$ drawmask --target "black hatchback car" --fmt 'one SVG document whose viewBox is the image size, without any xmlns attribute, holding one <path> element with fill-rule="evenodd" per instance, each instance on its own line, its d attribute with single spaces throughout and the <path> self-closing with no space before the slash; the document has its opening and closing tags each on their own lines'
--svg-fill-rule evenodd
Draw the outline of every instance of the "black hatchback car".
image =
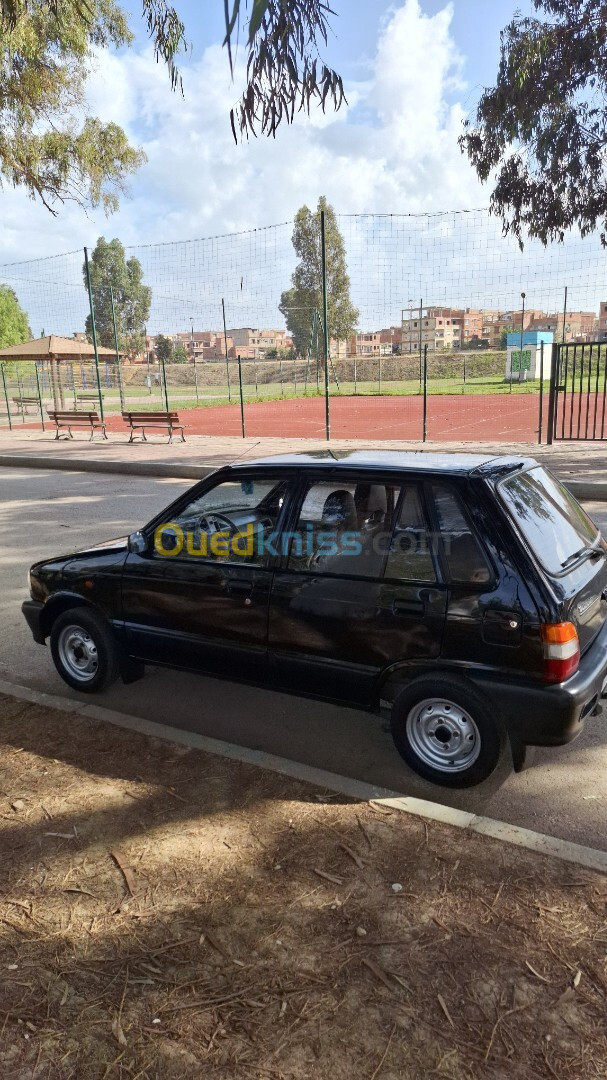
<svg viewBox="0 0 607 1080">
<path fill-rule="evenodd" d="M 49 641 L 57 671 L 74 690 L 98 692 L 120 675 L 127 681 L 140 676 L 146 663 L 193 669 L 389 713 L 395 745 L 408 764 L 426 779 L 447 786 L 470 786 L 490 776 L 509 739 L 516 766 L 528 745 L 562 745 L 580 734 L 585 718 L 598 711 L 607 680 L 607 543 L 569 491 L 534 460 L 452 454 L 325 451 L 271 458 L 223 468 L 184 494 L 139 532 L 86 550 L 36 563 L 29 574 L 31 597 L 22 608 L 37 643 Z"/>
</svg>

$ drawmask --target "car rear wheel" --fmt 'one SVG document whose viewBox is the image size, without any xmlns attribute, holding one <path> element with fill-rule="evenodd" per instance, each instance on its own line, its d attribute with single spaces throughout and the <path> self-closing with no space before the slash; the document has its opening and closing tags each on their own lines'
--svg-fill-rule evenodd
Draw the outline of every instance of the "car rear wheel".
<svg viewBox="0 0 607 1080">
<path fill-rule="evenodd" d="M 59 616 L 52 625 L 50 640 L 52 657 L 59 675 L 72 688 L 84 693 L 96 693 L 110 685 L 119 675 L 119 658 L 117 646 L 110 628 L 104 618 L 97 612 L 84 607 L 67 610 Z"/>
<path fill-rule="evenodd" d="M 438 675 L 417 678 L 403 690 L 393 704 L 391 720 L 392 735 L 397 749 L 409 766 L 423 778 L 446 787 L 469 787 L 480 783 L 493 773 L 506 746 L 507 737 L 494 707 L 473 687 L 464 680 Z"/>
</svg>

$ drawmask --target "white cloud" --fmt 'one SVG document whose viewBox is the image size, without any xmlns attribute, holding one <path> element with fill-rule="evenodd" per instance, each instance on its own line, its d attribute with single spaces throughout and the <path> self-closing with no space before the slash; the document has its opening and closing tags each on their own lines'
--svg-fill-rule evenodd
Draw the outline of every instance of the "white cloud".
<svg viewBox="0 0 607 1080">
<path fill-rule="evenodd" d="M 227 117 L 239 94 L 230 81 L 226 55 L 218 44 L 206 49 L 200 60 L 184 67 L 185 100 L 170 91 L 166 72 L 149 51 L 119 55 L 101 54 L 90 84 L 90 108 L 105 120 L 118 122 L 149 155 L 119 213 L 110 219 L 67 205 L 56 220 L 18 191 L 0 193 L 0 263 L 77 249 L 75 256 L 19 271 L 20 276 L 40 278 L 40 284 L 14 282 L 32 318 L 32 328 L 69 332 L 82 327 L 86 303 L 81 274 L 81 246 L 94 244 L 99 235 L 119 236 L 126 245 L 149 245 L 256 229 L 257 234 L 199 245 L 184 244 L 138 251 L 155 295 L 150 330 L 187 330 L 192 316 L 199 327 L 220 325 L 222 296 L 232 325 L 279 325 L 277 306 L 281 291 L 288 286 L 293 260 L 289 226 L 264 232 L 264 225 L 289 221 L 304 202 L 311 206 L 324 193 L 340 214 L 406 215 L 483 206 L 489 199 L 457 144 L 463 115 L 462 61 L 451 35 L 451 4 L 432 16 L 423 15 L 418 0 L 406 0 L 391 11 L 382 26 L 363 81 L 347 87 L 349 103 L 338 115 L 298 116 L 293 127 L 280 129 L 276 140 L 260 138 L 235 146 Z M 513 240 L 502 240 L 498 221 L 481 222 L 472 214 L 437 218 L 369 218 L 343 221 L 353 298 L 365 326 L 387 325 L 412 298 L 493 307 L 515 307 L 524 287 L 530 307 L 560 308 L 563 286 L 569 285 L 570 307 L 594 307 L 603 278 L 601 249 L 590 239 L 543 251 L 529 243 L 522 257 Z M 70 289 L 48 281 L 73 283 Z M 0 266 L 0 280 L 11 278 Z"/>
<path fill-rule="evenodd" d="M 299 117 L 291 129 L 281 129 L 275 141 L 262 138 L 235 147 L 227 116 L 239 93 L 230 82 L 225 53 L 218 44 L 207 49 L 198 63 L 184 67 L 185 100 L 170 91 L 165 70 L 155 62 L 151 53 L 101 54 L 90 84 L 90 107 L 105 120 L 116 120 L 146 151 L 149 160 L 133 183 L 131 199 L 123 199 L 121 211 L 111 219 L 67 205 L 55 220 L 21 193 L 5 190 L 0 196 L 3 221 L 0 262 L 45 255 L 94 242 L 99 233 L 118 235 L 128 244 L 187 238 L 259 226 L 291 218 L 303 201 L 312 205 L 323 192 L 340 212 L 401 212 L 468 207 L 484 201 L 474 176 L 456 144 L 463 110 L 446 100 L 460 84 L 461 61 L 450 35 L 451 4 L 432 17 L 423 15 L 417 0 L 408 0 L 390 14 L 381 29 L 368 82 L 349 88 L 349 105 L 336 116 Z"/>
</svg>

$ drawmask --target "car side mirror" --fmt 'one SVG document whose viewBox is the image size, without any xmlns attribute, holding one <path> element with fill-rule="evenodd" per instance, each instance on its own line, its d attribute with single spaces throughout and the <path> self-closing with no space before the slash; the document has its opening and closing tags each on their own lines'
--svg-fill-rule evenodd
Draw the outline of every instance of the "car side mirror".
<svg viewBox="0 0 607 1080">
<path fill-rule="evenodd" d="M 130 553 L 143 554 L 147 551 L 148 544 L 145 536 L 142 532 L 138 531 L 129 535 L 128 540 L 128 550 Z"/>
</svg>

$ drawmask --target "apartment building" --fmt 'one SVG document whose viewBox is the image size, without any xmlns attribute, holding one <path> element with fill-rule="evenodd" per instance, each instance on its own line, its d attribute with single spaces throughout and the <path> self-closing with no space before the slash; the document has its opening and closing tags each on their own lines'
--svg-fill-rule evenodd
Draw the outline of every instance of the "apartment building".
<svg viewBox="0 0 607 1080">
<path fill-rule="evenodd" d="M 427 346 L 429 352 L 459 349 L 461 344 L 461 324 L 463 312 L 459 309 L 436 307 L 421 308 L 403 309 L 402 328 L 402 354 L 413 353 L 419 351 L 421 338 L 422 349 Z"/>
<path fill-rule="evenodd" d="M 598 320 L 594 312 L 582 311 L 567 312 L 563 320 L 563 312 L 546 314 L 534 319 L 530 328 L 537 331 L 548 330 L 554 332 L 554 341 L 560 341 L 579 343 L 589 342 L 600 338 L 601 312 L 602 305 L 601 303 Z"/>
<path fill-rule="evenodd" d="M 346 356 L 388 356 L 400 353 L 402 342 L 402 328 L 398 326 L 391 327 L 377 331 L 355 333 L 347 340 Z"/>
<path fill-rule="evenodd" d="M 235 356 L 240 355 L 242 359 L 256 360 L 265 358 L 266 354 L 269 350 L 289 350 L 292 346 L 292 338 L 283 330 L 270 329 L 265 330 L 246 327 L 230 329 L 228 333 L 232 341 L 233 352 L 229 354 Z"/>
</svg>

